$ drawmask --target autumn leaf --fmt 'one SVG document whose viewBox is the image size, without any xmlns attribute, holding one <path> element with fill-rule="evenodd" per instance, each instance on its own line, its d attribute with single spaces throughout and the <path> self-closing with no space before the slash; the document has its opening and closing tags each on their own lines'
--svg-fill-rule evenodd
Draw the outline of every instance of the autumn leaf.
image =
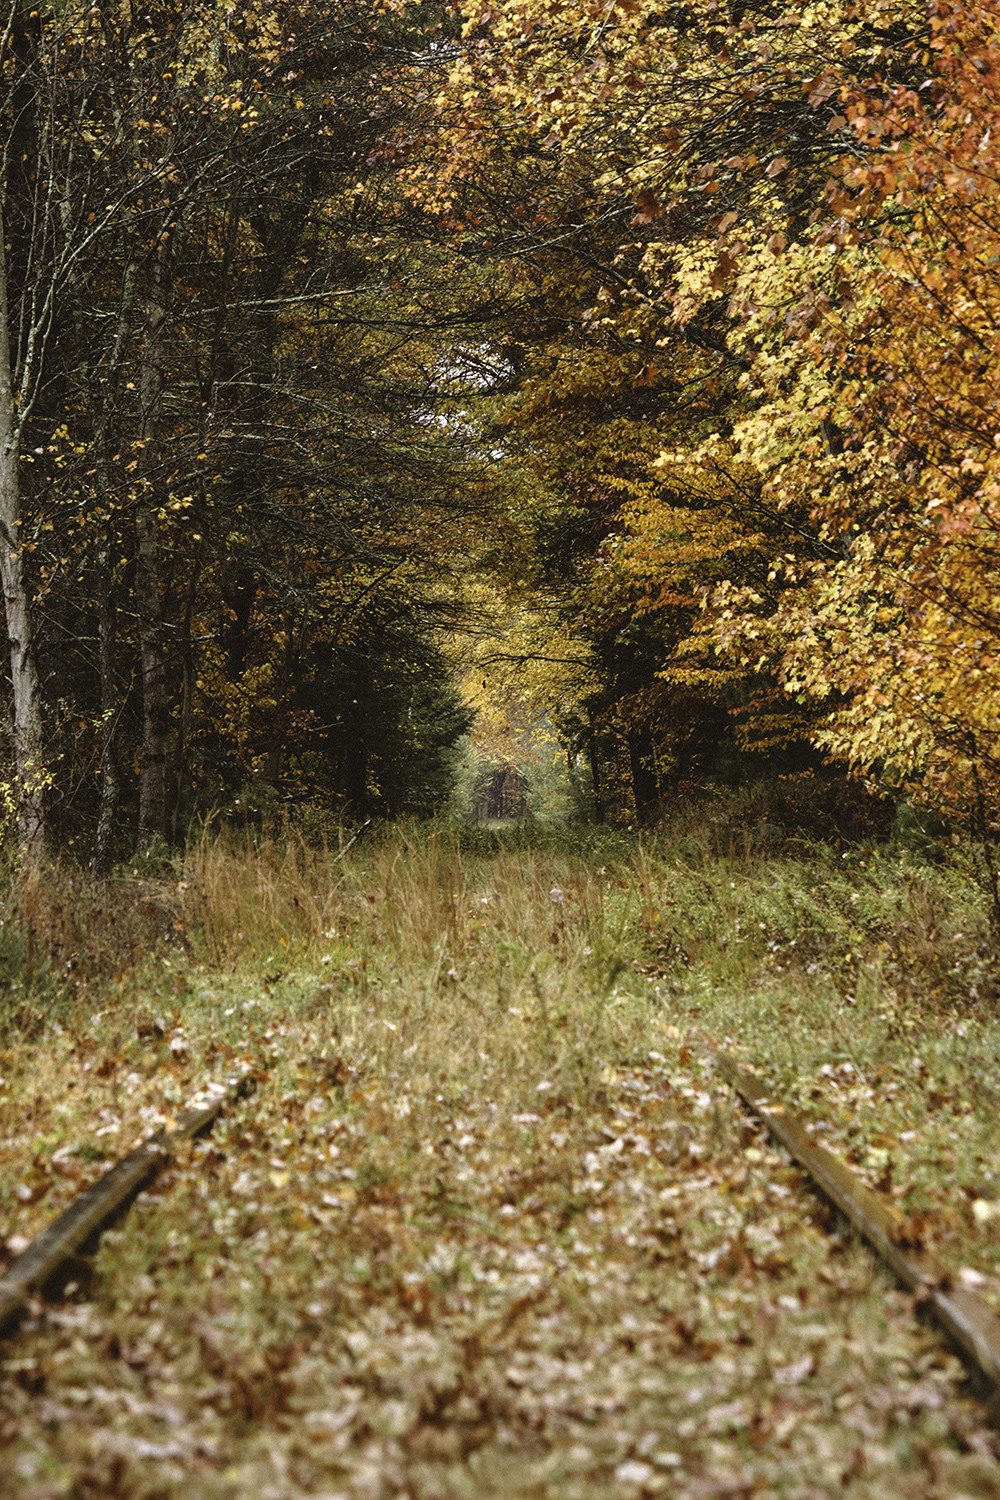
<svg viewBox="0 0 1000 1500">
<path fill-rule="evenodd" d="M 661 213 L 661 207 L 654 191 L 650 189 L 645 189 L 637 195 L 636 205 L 637 211 L 630 222 L 634 225 L 640 225 L 652 222 Z"/>
</svg>

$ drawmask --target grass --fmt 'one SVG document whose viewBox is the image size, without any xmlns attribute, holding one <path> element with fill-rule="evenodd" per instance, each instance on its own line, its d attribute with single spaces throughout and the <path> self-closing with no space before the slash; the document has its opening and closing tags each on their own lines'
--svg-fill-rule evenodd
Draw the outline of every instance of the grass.
<svg viewBox="0 0 1000 1500">
<path fill-rule="evenodd" d="M 0 1437 L 9 1447 L 0 1494 L 39 1500 L 68 1496 L 560 1497 L 667 1495 L 1000 1495 L 993 1435 L 956 1362 L 874 1263 L 748 1122 L 710 1068 L 709 1047 L 720 1040 L 758 1067 L 867 1177 L 917 1217 L 941 1254 L 992 1299 L 1000 1289 L 996 970 L 987 906 L 959 851 L 935 866 L 895 852 L 776 843 L 687 819 L 648 842 L 611 832 L 393 829 L 332 851 L 286 841 L 205 839 L 165 878 L 93 884 L 56 868 L 19 891 L 3 1053 L 0 1236 L 14 1250 L 113 1157 L 241 1057 L 254 1060 L 259 1091 L 188 1154 L 104 1241 L 77 1299 L 37 1314 L 4 1352 Z"/>
</svg>

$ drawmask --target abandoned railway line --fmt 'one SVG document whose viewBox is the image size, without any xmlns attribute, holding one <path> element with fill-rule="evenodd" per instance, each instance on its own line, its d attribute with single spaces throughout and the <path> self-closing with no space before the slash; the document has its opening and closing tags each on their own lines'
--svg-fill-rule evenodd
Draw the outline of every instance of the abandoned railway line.
<svg viewBox="0 0 1000 1500">
<path fill-rule="evenodd" d="M 941 1264 L 891 1204 L 867 1187 L 838 1156 L 817 1143 L 797 1115 L 768 1093 L 759 1076 L 725 1052 L 713 1052 L 709 1059 L 749 1115 L 753 1115 L 802 1170 L 794 1213 L 808 1212 L 811 1190 L 822 1195 L 875 1250 L 895 1278 L 913 1297 L 913 1313 L 929 1313 L 978 1378 L 979 1399 L 988 1400 L 1000 1383 L 1000 1320 L 982 1299 Z M 210 1129 L 250 1091 L 250 1068 L 206 1092 L 175 1119 L 103 1173 L 21 1253 L 0 1280 L 0 1335 L 9 1341 L 30 1300 L 57 1284 L 66 1267 L 76 1264 L 82 1248 L 95 1249 L 100 1236 L 193 1138 Z M 621 1493 L 661 1493 L 664 1473 L 676 1480 L 682 1459 L 669 1448 L 660 1452 L 660 1468 L 640 1457 L 618 1463 L 614 1473 Z M 808 1377 L 815 1361 L 809 1356 L 775 1371 L 779 1383 L 796 1384 Z M 532 1293 L 516 1300 L 496 1327 L 504 1338 L 522 1317 L 522 1302 L 535 1300 Z M 708 1254 L 688 1270 L 694 1284 L 715 1268 L 718 1258 Z M 643 1139 L 617 1136 L 603 1147 L 607 1163 L 625 1142 L 643 1149 Z M 34 1301 L 33 1337 L 45 1337 L 44 1303 Z M 515 1389 L 530 1387 L 528 1372 L 514 1367 L 505 1376 Z M 669 1136 L 674 1156 L 686 1138 L 683 1124 Z M 770 1171 L 789 1177 L 779 1157 L 771 1155 Z M 710 1346 L 698 1356 L 709 1362 L 726 1356 Z M 512 1214 L 525 1208 L 516 1199 L 504 1205 Z M 683 1343 L 699 1342 L 681 1323 Z M 6 1366 L 16 1374 L 25 1367 L 13 1357 Z M 520 1125 L 538 1124 L 539 1116 L 523 1116 Z M 624 1072 L 618 1081 L 628 1093 L 630 1080 Z M 686 1140 L 696 1158 L 698 1145 Z M 170 1217 L 169 1192 L 164 1211 Z M 457 1390 L 449 1400 L 462 1400 Z M 318 1183 L 306 1191 L 320 1192 Z M 755 1160 L 762 1152 L 751 1147 Z"/>
<path fill-rule="evenodd" d="M 83 994 L 74 1011 L 1 1054 L 0 1191 L 8 1267 L 0 1294 L 10 1319 L 0 1347 L 1 1500 L 312 1500 L 670 1500 L 1000 1496 L 1000 1450 L 990 1418 L 1000 1291 L 993 1068 L 999 1033 L 989 1006 L 908 998 L 885 964 L 886 900 L 860 868 L 808 869 L 621 851 L 603 834 L 601 858 L 518 849 L 477 855 L 411 833 L 329 854 L 206 851 L 167 894 L 191 944 Z M 979 909 L 970 899 L 941 934 L 950 889 L 943 875 L 931 898 L 908 875 L 890 915 L 913 960 L 922 912 L 934 913 L 926 953 L 958 974 Z M 228 1096 L 248 1059 L 256 1087 L 245 1101 Z M 844 1217 L 875 1240 L 874 1255 Z"/>
</svg>

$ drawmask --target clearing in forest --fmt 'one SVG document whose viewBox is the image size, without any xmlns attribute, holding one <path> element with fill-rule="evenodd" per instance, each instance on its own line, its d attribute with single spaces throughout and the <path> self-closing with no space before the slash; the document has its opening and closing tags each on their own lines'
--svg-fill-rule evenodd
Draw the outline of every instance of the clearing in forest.
<svg viewBox="0 0 1000 1500">
<path fill-rule="evenodd" d="M 921 1224 L 925 1237 L 991 1301 L 1000 1295 L 995 1005 L 987 914 L 974 880 L 957 865 L 923 866 L 893 854 L 800 847 L 795 854 L 680 828 L 647 845 L 600 829 L 528 843 L 518 832 L 390 833 L 343 852 L 205 842 L 166 880 L 82 889 L 57 873 L 24 891 L 20 918 L 32 950 L 7 937 L 11 1008 L 3 1048 L 0 1234 L 12 1254 L 103 1167 L 241 1057 L 254 1060 L 258 1088 L 167 1171 L 104 1241 L 67 1301 L 36 1309 L 0 1350 L 0 1495 L 18 1500 L 320 1496 L 327 1500 L 750 1496 L 1000 1496 L 996 1438 L 960 1364 L 856 1240 L 750 1123 L 708 1063 L 709 1040 L 724 1040 L 810 1118 L 823 1137 Z M 75 988 L 51 977 L 73 963 Z"/>
</svg>

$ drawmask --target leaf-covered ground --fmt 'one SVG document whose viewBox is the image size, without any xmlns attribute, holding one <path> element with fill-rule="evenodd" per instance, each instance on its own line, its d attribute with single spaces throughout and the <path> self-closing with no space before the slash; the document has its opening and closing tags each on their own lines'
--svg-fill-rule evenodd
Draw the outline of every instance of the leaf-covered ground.
<svg viewBox="0 0 1000 1500">
<path fill-rule="evenodd" d="M 997 1289 L 995 1112 L 988 1068 L 999 1037 L 983 982 L 981 902 L 958 874 L 720 858 L 688 847 L 463 855 L 439 842 L 395 840 L 343 859 L 201 850 L 180 881 L 189 948 L 78 994 L 71 1012 L 54 1010 L 33 1043 L 11 1031 L 6 1044 L 0 1233 L 12 1252 L 102 1167 L 202 1084 L 253 1058 L 257 1091 L 182 1157 L 105 1240 L 68 1301 L 38 1309 L 0 1351 L 0 1495 L 25 1500 L 176 1497 L 435 1497 L 847 1496 L 1000 1496 L 996 1436 L 957 1359 L 788 1163 L 762 1139 L 709 1067 L 707 1038 L 721 1034 L 812 1114 L 830 1142 L 922 1220 L 937 1249 L 990 1297 Z M 951 990 L 921 1009 L 914 996 L 947 949 Z M 889 934 L 908 931 L 895 966 Z M 933 942 L 919 923 L 933 910 Z"/>
</svg>

